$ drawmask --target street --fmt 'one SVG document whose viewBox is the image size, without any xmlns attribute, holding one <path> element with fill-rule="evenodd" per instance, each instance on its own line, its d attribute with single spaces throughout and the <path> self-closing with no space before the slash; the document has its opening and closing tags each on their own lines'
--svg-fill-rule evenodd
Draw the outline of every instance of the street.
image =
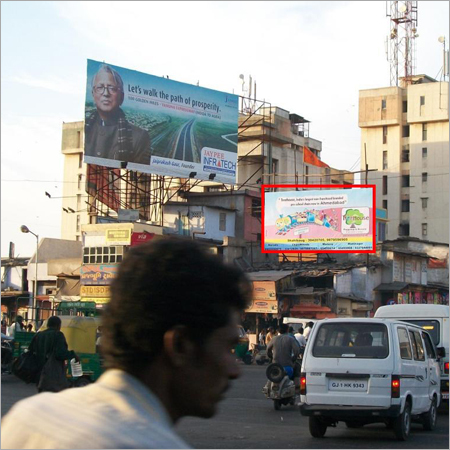
<svg viewBox="0 0 450 450">
<path fill-rule="evenodd" d="M 449 433 L 448 412 L 439 414 L 437 428 L 431 432 L 424 431 L 421 424 L 413 424 L 409 440 L 405 442 L 396 441 L 392 431 L 382 424 L 369 425 L 359 429 L 347 429 L 344 423 L 339 423 L 337 428 L 328 428 L 324 439 L 315 439 L 310 436 L 307 418 L 300 415 L 298 406 L 283 406 L 280 411 L 275 411 L 272 402 L 264 397 L 261 390 L 266 381 L 265 372 L 267 365 L 261 366 L 254 365 L 247 366 L 241 363 L 242 376 L 234 382 L 225 399 L 219 406 L 218 414 L 212 419 L 184 418 L 177 425 L 177 431 L 195 448 L 225 448 L 234 449 L 257 448 L 277 449 L 300 448 L 377 448 L 402 449 L 409 448 L 420 449 L 437 448 L 448 449 Z M 36 391 L 34 385 L 26 385 L 12 375 L 2 375 L 1 410 L 2 417 L 16 401 L 33 395 Z"/>
</svg>

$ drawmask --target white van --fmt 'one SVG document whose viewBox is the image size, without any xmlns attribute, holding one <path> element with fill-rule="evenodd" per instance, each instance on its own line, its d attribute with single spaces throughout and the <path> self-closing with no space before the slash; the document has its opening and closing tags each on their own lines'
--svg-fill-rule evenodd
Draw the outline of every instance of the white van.
<svg viewBox="0 0 450 450">
<path fill-rule="evenodd" d="M 409 435 L 411 421 L 420 421 L 427 431 L 436 427 L 437 412 L 441 399 L 439 381 L 440 372 L 437 352 L 429 334 L 420 327 L 405 322 L 382 319 L 351 318 L 347 319 L 324 319 L 316 323 L 312 330 L 309 342 L 303 358 L 301 378 L 301 413 L 309 418 L 309 428 L 313 437 L 323 437 L 328 426 L 334 426 L 341 420 L 350 428 L 362 426 L 369 423 L 382 422 L 393 429 L 398 440 L 406 440 Z"/>
<path fill-rule="evenodd" d="M 406 321 L 422 327 L 429 333 L 439 353 L 443 356 L 440 361 L 441 377 L 441 391 L 442 399 L 448 403 L 449 399 L 449 306 L 445 305 L 423 304 L 399 304 L 379 307 L 375 313 L 375 318 L 387 318 Z M 440 347 L 445 348 L 445 353 L 441 350 Z"/>
<path fill-rule="evenodd" d="M 303 318 L 284 317 L 283 319 L 283 323 L 293 327 L 295 332 L 297 332 L 300 327 L 304 328 L 305 329 L 307 324 L 312 321 L 314 325 L 317 321 L 317 319 Z"/>
</svg>

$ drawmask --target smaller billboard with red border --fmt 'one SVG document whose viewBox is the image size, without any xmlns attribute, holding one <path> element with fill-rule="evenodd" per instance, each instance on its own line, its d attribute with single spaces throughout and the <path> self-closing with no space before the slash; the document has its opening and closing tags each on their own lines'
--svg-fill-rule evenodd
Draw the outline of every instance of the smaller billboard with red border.
<svg viewBox="0 0 450 450">
<path fill-rule="evenodd" d="M 375 253 L 376 249 L 375 236 L 375 224 L 376 214 L 375 199 L 376 185 L 347 185 L 340 187 L 336 185 L 262 185 L 262 253 Z M 278 188 L 293 190 L 273 191 Z"/>
</svg>

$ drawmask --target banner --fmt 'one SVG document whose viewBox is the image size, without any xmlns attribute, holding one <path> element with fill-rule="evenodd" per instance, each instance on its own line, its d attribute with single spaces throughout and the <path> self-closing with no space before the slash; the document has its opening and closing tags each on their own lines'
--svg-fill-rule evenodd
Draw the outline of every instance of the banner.
<svg viewBox="0 0 450 450">
<path fill-rule="evenodd" d="M 308 147 L 304 146 L 303 149 L 303 159 L 304 163 L 312 165 L 319 167 L 329 168 L 329 165 L 328 165 L 320 160 Z"/>
<path fill-rule="evenodd" d="M 143 232 L 139 233 L 137 232 L 133 232 L 131 236 L 131 246 L 135 246 L 140 244 L 145 243 L 153 239 L 155 235 L 155 233 Z"/>
<path fill-rule="evenodd" d="M 253 286 L 252 305 L 244 312 L 249 313 L 278 313 L 278 304 L 276 296 L 276 289 L 274 281 L 253 281 Z"/>
<path fill-rule="evenodd" d="M 328 189 L 330 185 L 262 185 L 262 196 L 263 219 L 262 228 L 262 251 L 266 253 L 289 252 L 375 252 L 374 234 L 375 230 L 375 199 L 374 186 L 354 186 L 350 189 Z M 282 188 L 299 187 L 307 190 L 291 191 L 265 192 L 266 188 Z M 310 188 L 322 188 L 322 190 L 315 190 Z"/>
<path fill-rule="evenodd" d="M 238 96 L 180 82 L 94 61 L 88 59 L 87 70 L 87 83 L 85 107 L 85 162 L 102 166 L 135 170 L 140 172 L 186 178 L 195 178 L 230 183 L 236 183 L 238 120 Z"/>
</svg>

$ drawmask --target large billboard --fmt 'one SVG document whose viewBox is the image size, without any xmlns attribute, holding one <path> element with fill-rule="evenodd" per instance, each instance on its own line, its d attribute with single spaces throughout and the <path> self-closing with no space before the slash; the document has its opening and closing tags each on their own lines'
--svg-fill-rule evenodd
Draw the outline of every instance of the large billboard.
<svg viewBox="0 0 450 450">
<path fill-rule="evenodd" d="M 88 59 L 85 111 L 85 163 L 115 168 L 123 168 L 148 173 L 186 178 L 208 179 L 231 184 L 236 182 L 238 118 L 238 96 L 175 81 L 95 61 Z"/>
<path fill-rule="evenodd" d="M 342 252 L 372 253 L 376 251 L 375 244 L 375 185 L 359 185 L 348 188 L 336 189 L 336 185 L 262 185 L 262 252 L 269 253 L 290 252 L 294 253 L 309 252 L 325 253 Z M 274 188 L 296 188 L 301 190 L 265 192 Z"/>
</svg>

